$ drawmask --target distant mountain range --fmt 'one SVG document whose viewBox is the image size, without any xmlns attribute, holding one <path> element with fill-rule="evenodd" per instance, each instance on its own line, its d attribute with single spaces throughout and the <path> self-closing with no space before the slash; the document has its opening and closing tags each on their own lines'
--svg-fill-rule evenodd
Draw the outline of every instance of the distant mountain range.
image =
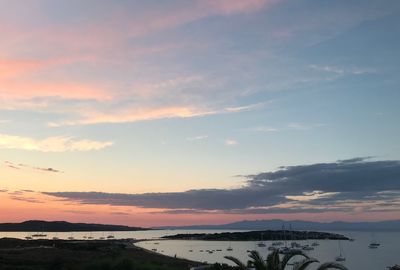
<svg viewBox="0 0 400 270">
<path fill-rule="evenodd" d="M 339 221 L 323 223 L 321 222 L 314 222 L 297 220 L 293 221 L 287 221 L 276 219 L 271 220 L 246 220 L 227 224 L 215 225 L 201 225 L 187 226 L 171 227 L 173 226 L 165 227 L 158 227 L 158 229 L 184 229 L 197 230 L 213 229 L 234 230 L 277 230 L 282 229 L 283 225 L 284 225 L 286 229 L 301 230 L 347 231 L 400 231 L 400 220 L 396 220 L 373 222 L 347 222 Z"/>
<path fill-rule="evenodd" d="M 276 219 L 271 220 L 246 220 L 232 223 L 216 225 L 203 225 L 181 226 L 171 226 L 155 227 L 151 229 L 174 229 L 197 230 L 217 229 L 226 230 L 281 230 L 285 225 L 285 229 L 302 230 L 331 231 L 400 231 L 400 220 L 396 220 L 373 222 L 348 222 L 338 221 L 325 223 L 321 222 L 301 221 L 302 220 L 287 221 Z M 31 232 L 59 232 L 82 231 L 127 231 L 150 230 L 149 228 L 133 227 L 118 225 L 95 224 L 81 223 L 72 223 L 64 221 L 49 221 L 32 220 L 19 223 L 0 223 L 0 231 Z"/>
<path fill-rule="evenodd" d="M 59 232 L 82 231 L 127 231 L 148 230 L 145 228 L 124 226 L 120 225 L 89 224 L 85 223 L 71 223 L 64 221 L 47 221 L 32 220 L 19 223 L 0 223 L 0 231 L 29 232 Z"/>
</svg>

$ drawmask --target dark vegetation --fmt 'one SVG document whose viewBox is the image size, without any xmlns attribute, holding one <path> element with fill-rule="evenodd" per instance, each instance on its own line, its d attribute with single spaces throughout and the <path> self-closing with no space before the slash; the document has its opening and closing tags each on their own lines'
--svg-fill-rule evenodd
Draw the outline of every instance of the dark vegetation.
<svg viewBox="0 0 400 270">
<path fill-rule="evenodd" d="M 295 240 L 318 239 L 341 240 L 349 240 L 348 238 L 342 235 L 338 234 L 325 232 L 305 231 L 274 230 L 266 230 L 262 231 L 236 232 L 213 233 L 211 234 L 204 233 L 190 234 L 179 234 L 162 237 L 168 239 L 191 240 L 206 240 L 229 241 L 248 241 L 271 240 Z"/>
<path fill-rule="evenodd" d="M 118 225 L 91 224 L 83 223 L 71 223 L 63 221 L 44 221 L 32 220 L 19 223 L 0 223 L 0 231 L 28 232 L 39 232 L 43 231 L 48 232 L 52 232 L 89 231 L 127 231 L 148 230 L 148 229 L 137 227 L 133 227 Z"/>
<path fill-rule="evenodd" d="M 169 257 L 144 250 L 133 245 L 133 240 L 76 241 L 56 240 L 31 240 L 31 241 L 7 238 L 4 238 L 0 240 L 0 270 L 153 270 L 188 269 L 192 266 L 198 266 L 200 263 L 182 259 Z M 216 265 L 212 269 L 223 270 L 229 268 L 228 266 Z"/>
</svg>

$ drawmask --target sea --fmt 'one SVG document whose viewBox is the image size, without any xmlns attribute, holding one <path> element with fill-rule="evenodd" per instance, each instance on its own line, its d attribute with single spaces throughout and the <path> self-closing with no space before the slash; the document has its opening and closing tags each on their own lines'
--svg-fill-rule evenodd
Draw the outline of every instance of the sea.
<svg viewBox="0 0 400 270">
<path fill-rule="evenodd" d="M 164 236 L 185 233 L 209 233 L 232 232 L 234 230 L 150 230 L 148 231 L 98 232 L 65 232 L 61 233 L 47 232 L 39 232 L 48 235 L 45 237 L 50 239 L 54 237 L 61 239 L 67 239 L 72 236 L 75 239 L 88 239 L 89 237 L 93 239 L 108 238 L 120 239 L 131 238 L 142 240 L 134 244 L 140 247 L 169 256 L 174 256 L 201 262 L 214 263 L 224 263 L 232 265 L 232 262 L 224 258 L 224 256 L 233 256 L 241 260 L 246 263 L 249 259 L 248 254 L 248 250 L 257 250 L 265 259 L 269 252 L 268 248 L 273 243 L 270 241 L 264 241 L 266 247 L 259 247 L 255 241 L 209 241 L 187 240 L 161 240 L 160 237 Z M 309 256 L 317 259 L 322 263 L 331 261 L 335 261 L 335 257 L 341 253 L 346 259 L 342 264 L 346 266 L 349 270 L 387 270 L 387 266 L 392 266 L 396 264 L 400 264 L 400 232 L 374 232 L 344 231 L 336 231 L 333 233 L 339 233 L 355 240 L 354 241 L 322 240 L 310 240 L 296 241 L 302 245 L 310 245 L 316 241 L 319 245 L 314 250 L 306 251 Z M 36 232 L 0 232 L 0 238 L 9 237 L 24 239 Z M 376 249 L 370 249 L 368 246 L 371 241 L 378 241 L 381 245 Z M 318 264 L 314 264 L 306 270 L 313 270 L 317 268 Z M 227 250 L 230 246 L 232 250 Z"/>
</svg>

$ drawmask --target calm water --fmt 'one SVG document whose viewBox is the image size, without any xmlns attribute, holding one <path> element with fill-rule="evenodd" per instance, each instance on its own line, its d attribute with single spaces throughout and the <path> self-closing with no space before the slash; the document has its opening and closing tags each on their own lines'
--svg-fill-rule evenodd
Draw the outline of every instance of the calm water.
<svg viewBox="0 0 400 270">
<path fill-rule="evenodd" d="M 168 240 L 166 241 L 145 241 L 136 244 L 147 249 L 157 249 L 157 252 L 172 256 L 176 255 L 184 258 L 211 263 L 217 262 L 224 263 L 231 263 L 223 257 L 229 255 L 234 256 L 246 263 L 248 259 L 247 250 L 258 250 L 265 258 L 268 253 L 267 248 L 271 245 L 271 241 L 265 241 L 267 247 L 257 247 L 257 242 L 245 241 L 236 242 L 212 241 L 192 241 Z M 355 242 L 345 241 L 341 241 L 342 250 L 347 260 L 343 264 L 351 270 L 385 270 L 388 265 L 400 264 L 400 232 L 383 232 L 375 233 L 375 237 L 382 245 L 377 249 L 369 249 L 368 246 L 371 240 L 371 234 L 366 232 L 338 232 L 355 239 Z M 339 253 L 339 242 L 330 240 L 319 240 L 319 245 L 312 251 L 308 251 L 308 254 L 322 262 L 333 261 Z M 313 241 L 297 241 L 301 244 L 311 244 Z M 214 251 L 211 255 L 205 250 L 215 250 L 220 249 L 223 251 Z M 227 251 L 229 244 L 233 249 L 233 251 Z M 307 269 L 315 269 L 319 265 L 315 264 L 315 266 Z"/>
<path fill-rule="evenodd" d="M 206 232 L 211 233 L 220 232 L 224 232 L 224 230 L 190 231 L 186 230 L 155 230 L 151 231 L 117 232 L 100 232 L 46 233 L 48 238 L 57 237 L 61 239 L 66 239 L 71 236 L 77 239 L 84 239 L 89 236 L 95 239 L 112 235 L 117 239 L 126 238 L 133 238 L 143 240 L 147 240 L 136 244 L 136 245 L 150 250 L 155 249 L 160 253 L 171 256 L 176 256 L 193 260 L 211 263 L 217 262 L 224 263 L 231 263 L 222 257 L 228 255 L 234 256 L 245 262 L 248 260 L 247 254 L 247 250 L 258 250 L 262 255 L 266 256 L 268 252 L 267 248 L 272 243 L 269 241 L 265 241 L 267 247 L 262 248 L 257 246 L 257 242 L 247 241 L 234 242 L 218 241 L 195 241 L 173 240 L 157 240 L 160 236 L 182 233 L 199 233 Z M 356 240 L 353 242 L 345 241 L 341 241 L 341 245 L 346 259 L 345 265 L 351 270 L 385 270 L 388 265 L 400 264 L 400 232 L 383 232 L 375 233 L 375 237 L 382 245 L 377 249 L 369 249 L 368 246 L 371 240 L 371 234 L 367 232 L 338 232 Z M 320 240 L 319 245 L 314 251 L 308 251 L 309 255 L 316 258 L 322 262 L 331 261 L 339 254 L 339 248 L 338 241 Z M 32 234 L 27 232 L 0 232 L 0 237 L 13 237 L 22 239 Z M 223 250 L 210 254 L 205 250 L 216 250 L 219 249 Z M 301 241 L 297 241 L 302 244 L 310 244 L 313 242 Z M 234 251 L 226 251 L 230 244 Z"/>
<path fill-rule="evenodd" d="M 151 230 L 147 231 L 124 231 L 110 232 L 106 231 L 94 232 L 61 232 L 57 233 L 53 232 L 42 232 L 47 235 L 46 239 L 50 239 L 54 237 L 58 237 L 60 239 L 68 239 L 69 237 L 73 237 L 78 240 L 83 240 L 87 237 L 91 236 L 95 239 L 99 239 L 101 237 L 113 236 L 117 239 L 121 239 L 132 238 L 140 240 L 158 239 L 163 236 L 184 233 L 204 233 L 204 230 Z M 0 238 L 7 237 L 23 239 L 26 237 L 36 233 L 43 233 L 41 232 L 0 232 Z M 217 232 L 234 232 L 231 230 L 209 230 L 205 232 L 213 233 Z"/>
</svg>

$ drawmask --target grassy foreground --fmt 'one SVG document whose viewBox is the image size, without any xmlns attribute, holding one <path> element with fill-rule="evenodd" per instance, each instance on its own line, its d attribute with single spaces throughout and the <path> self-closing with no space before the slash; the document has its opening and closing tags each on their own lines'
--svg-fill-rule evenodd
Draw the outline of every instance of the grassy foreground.
<svg viewBox="0 0 400 270">
<path fill-rule="evenodd" d="M 30 241 L 8 238 L 0 239 L 0 270 L 88 270 L 162 270 L 183 269 L 187 270 L 191 267 L 200 265 L 200 263 L 183 259 L 169 257 L 144 250 L 133 245 L 134 241 L 130 240 L 86 241 L 44 240 L 34 240 Z M 222 269 L 221 265 L 214 265 L 213 269 Z"/>
</svg>

